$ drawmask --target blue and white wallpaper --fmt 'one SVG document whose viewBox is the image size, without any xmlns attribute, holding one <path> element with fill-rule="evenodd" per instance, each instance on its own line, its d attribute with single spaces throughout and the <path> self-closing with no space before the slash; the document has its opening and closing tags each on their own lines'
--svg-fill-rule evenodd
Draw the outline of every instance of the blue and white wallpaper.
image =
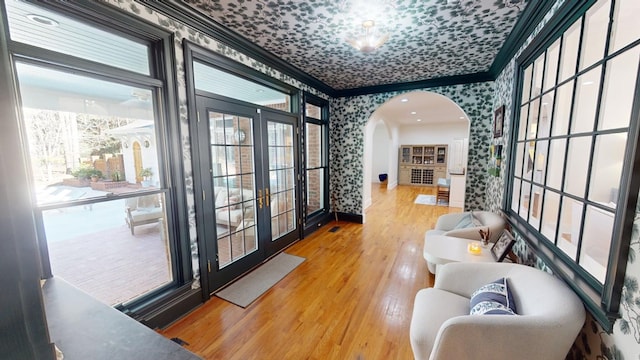
<svg viewBox="0 0 640 360">
<path fill-rule="evenodd" d="M 331 191 L 335 191 L 337 200 L 337 211 L 354 214 L 363 214 L 363 178 L 364 128 L 373 112 L 384 103 L 403 92 L 384 93 L 341 98 L 331 100 L 330 151 Z M 492 111 L 491 106 L 493 87 L 493 82 L 478 83 L 430 88 L 425 90 L 446 96 L 462 108 L 470 120 L 470 124 L 467 187 L 465 198 L 465 208 L 473 210 L 485 208 L 486 176 L 489 155 L 489 140 L 492 136 Z"/>
</svg>

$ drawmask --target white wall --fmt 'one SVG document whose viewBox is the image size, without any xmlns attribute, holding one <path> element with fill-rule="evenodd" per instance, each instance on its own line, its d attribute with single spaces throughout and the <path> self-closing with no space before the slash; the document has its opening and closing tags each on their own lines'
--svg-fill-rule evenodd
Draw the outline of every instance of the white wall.
<svg viewBox="0 0 640 360">
<path fill-rule="evenodd" d="M 376 126 L 373 134 L 372 143 L 372 158 L 371 177 L 371 181 L 375 183 L 379 183 L 378 174 L 385 173 L 389 174 L 390 167 L 389 166 L 389 151 L 395 149 L 391 147 L 391 140 L 386 126 L 384 122 L 379 122 Z"/>
<path fill-rule="evenodd" d="M 389 126 L 391 137 L 390 143 L 388 149 L 388 178 L 387 189 L 391 189 L 395 188 L 398 184 L 398 150 L 400 145 L 399 138 L 399 129 L 397 125 L 392 124 L 387 126 Z"/>
</svg>

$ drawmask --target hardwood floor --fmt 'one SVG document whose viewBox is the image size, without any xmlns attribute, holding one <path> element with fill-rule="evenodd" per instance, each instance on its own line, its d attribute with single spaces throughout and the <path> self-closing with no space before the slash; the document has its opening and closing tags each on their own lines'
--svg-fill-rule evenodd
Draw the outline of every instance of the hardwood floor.
<svg viewBox="0 0 640 360">
<path fill-rule="evenodd" d="M 409 326 L 415 293 L 420 289 L 432 285 L 433 277 L 429 275 L 422 254 L 424 231 L 433 228 L 439 215 L 462 210 L 443 206 L 419 205 L 412 203 L 418 194 L 434 194 L 435 188 L 421 187 L 401 187 L 388 191 L 373 183 L 372 190 L 373 204 L 366 212 L 365 225 L 334 221 L 284 251 L 290 254 L 305 257 L 306 261 L 245 310 L 216 297 L 160 333 L 170 338 L 177 337 L 189 343 L 187 348 L 206 359 L 413 359 L 409 338 Z M 335 226 L 341 227 L 334 233 L 327 231 Z"/>
</svg>

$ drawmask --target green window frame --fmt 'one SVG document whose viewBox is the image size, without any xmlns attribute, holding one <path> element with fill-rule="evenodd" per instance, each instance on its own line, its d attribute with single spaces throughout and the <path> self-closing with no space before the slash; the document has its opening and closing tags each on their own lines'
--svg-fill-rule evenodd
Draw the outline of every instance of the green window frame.
<svg viewBox="0 0 640 360">
<path fill-rule="evenodd" d="M 640 118 L 640 91 L 638 55 L 640 51 L 640 33 L 630 35 L 624 29 L 625 6 L 632 6 L 630 1 L 591 0 L 565 3 L 551 19 L 535 40 L 516 60 L 516 85 L 510 146 L 510 160 L 503 208 L 515 230 L 547 265 L 580 295 L 588 309 L 605 329 L 610 331 L 618 315 L 640 182 L 638 163 L 640 153 L 637 148 Z M 598 242 L 599 260 L 593 246 L 594 231 L 604 231 Z M 634 26 L 628 20 L 625 25 Z"/>
<path fill-rule="evenodd" d="M 303 194 L 304 204 L 304 220 L 305 234 L 309 234 L 319 227 L 327 222 L 330 217 L 329 186 L 329 101 L 308 93 L 304 93 L 302 112 L 304 127 L 303 145 L 304 157 L 304 190 Z"/>
</svg>

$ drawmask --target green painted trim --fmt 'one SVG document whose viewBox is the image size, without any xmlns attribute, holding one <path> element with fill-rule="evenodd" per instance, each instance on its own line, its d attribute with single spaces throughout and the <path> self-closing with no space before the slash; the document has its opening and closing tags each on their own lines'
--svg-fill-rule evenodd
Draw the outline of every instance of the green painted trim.
<svg viewBox="0 0 640 360">
<path fill-rule="evenodd" d="M 371 86 L 351 89 L 337 90 L 337 93 L 335 97 L 346 97 L 371 94 L 421 89 L 446 86 L 473 83 L 486 82 L 496 80 L 487 72 L 481 72 L 472 74 L 451 76 L 417 81 L 411 82 Z"/>
<path fill-rule="evenodd" d="M 178 21 L 189 26 L 202 33 L 207 35 L 268 66 L 286 75 L 296 79 L 330 96 L 334 97 L 335 91 L 332 87 L 315 78 L 255 44 L 251 42 L 247 39 L 214 21 L 185 4 L 174 0 L 167 1 L 150 1 L 144 2 L 144 5 L 149 7 Z"/>
<path fill-rule="evenodd" d="M 504 68 L 515 55 L 520 48 L 552 7 L 557 0 L 531 0 L 520 16 L 495 58 L 488 72 L 495 79 Z"/>
</svg>

